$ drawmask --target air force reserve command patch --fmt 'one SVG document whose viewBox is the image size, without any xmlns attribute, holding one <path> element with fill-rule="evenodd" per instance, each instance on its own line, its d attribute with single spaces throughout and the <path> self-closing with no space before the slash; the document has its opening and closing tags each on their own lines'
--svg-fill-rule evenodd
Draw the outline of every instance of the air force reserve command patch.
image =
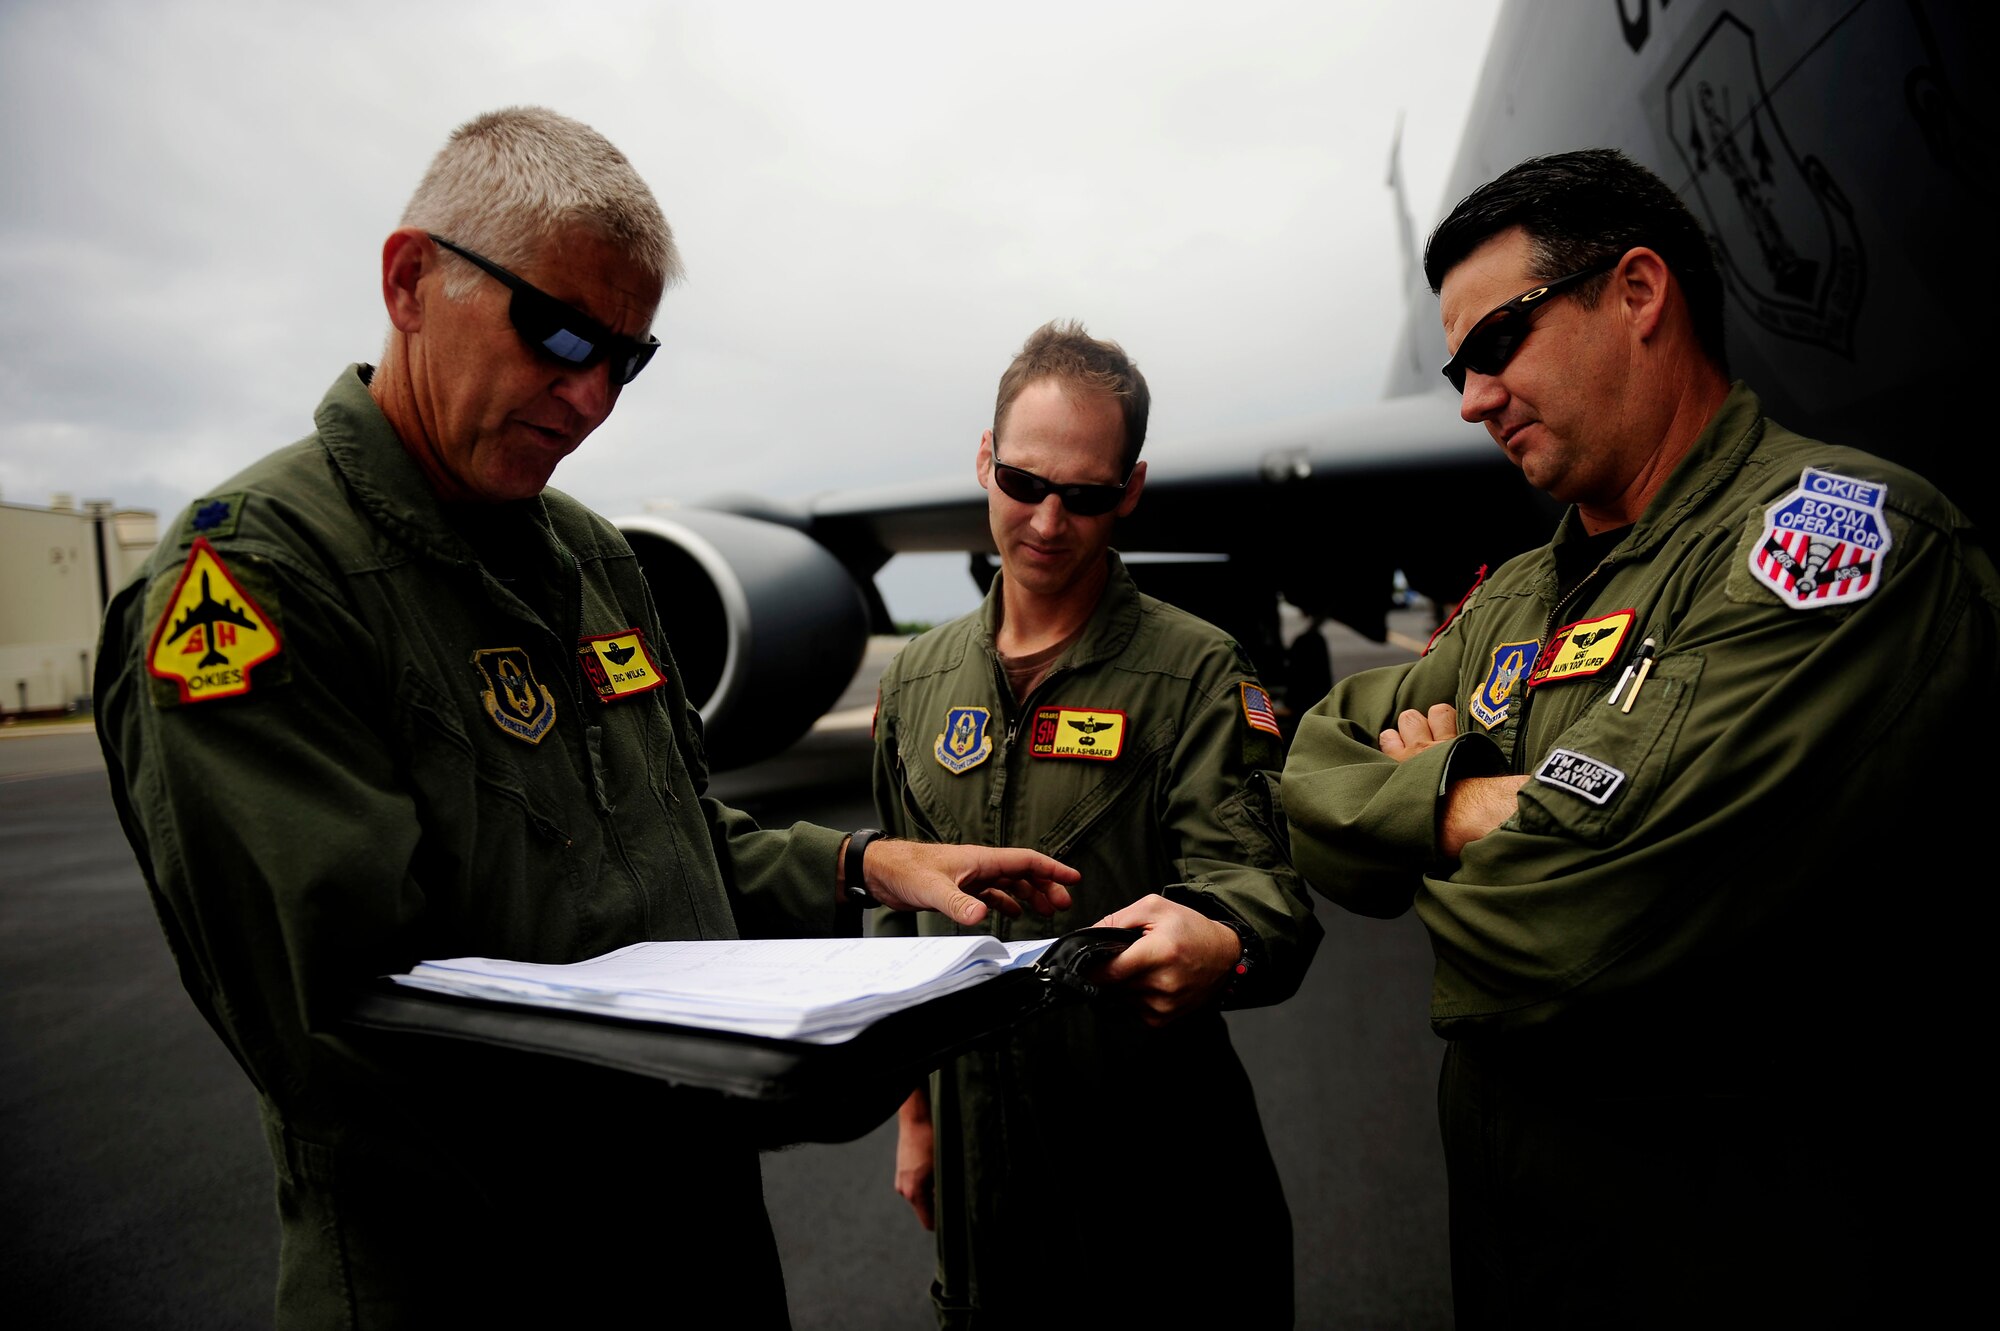
<svg viewBox="0 0 2000 1331">
<path fill-rule="evenodd" d="M 282 645 L 275 620 L 244 590 L 205 537 L 196 537 L 180 576 L 157 623 L 148 652 L 148 673 L 177 685 L 179 703 L 191 703 L 246 694 L 252 689 L 252 668 L 280 654 Z"/>
<path fill-rule="evenodd" d="M 1536 780 L 1575 795 L 1596 806 L 1605 805 L 1625 779 L 1626 774 L 1619 769 L 1575 751 L 1558 748 L 1552 750 L 1533 774 Z"/>
<path fill-rule="evenodd" d="M 484 683 L 480 698 L 487 713 L 497 727 L 509 736 L 537 745 L 554 724 L 556 708 L 552 693 L 535 679 L 531 660 L 524 649 L 517 647 L 475 650 L 472 660 Z"/>
<path fill-rule="evenodd" d="M 1536 640 L 1501 644 L 1493 649 L 1491 663 L 1486 677 L 1472 695 L 1468 709 L 1478 723 L 1490 731 L 1506 720 L 1511 699 L 1535 664 L 1540 648 Z"/>
<path fill-rule="evenodd" d="M 666 683 L 665 676 L 647 647 L 642 630 L 631 628 L 618 632 L 587 637 L 579 640 L 578 657 L 584 679 L 601 701 L 609 703 L 648 692 Z"/>
<path fill-rule="evenodd" d="M 1750 550 L 1749 567 L 1755 580 L 1772 590 L 1786 606 L 1799 610 L 1828 607 L 1858 601 L 1873 594 L 1886 572 L 1884 562 L 1893 542 L 1883 508 L 1888 487 L 1806 467 L 1797 486 L 1765 511 Z"/>
<path fill-rule="evenodd" d="M 1540 653 L 1527 681 L 1530 688 L 1591 676 L 1603 671 L 1616 659 L 1635 615 L 1631 608 L 1588 619 L 1574 622 L 1557 630 Z"/>
<path fill-rule="evenodd" d="M 1126 716 L 1123 711 L 1062 707 L 1037 708 L 1030 731 L 1030 757 L 1036 759 L 1082 759 L 1104 761 L 1116 759 L 1122 750 Z"/>
<path fill-rule="evenodd" d="M 937 736 L 934 751 L 938 763 L 953 774 L 962 774 L 985 761 L 991 755 L 992 743 L 988 731 L 990 719 L 989 709 L 982 707 L 965 706 L 947 709 L 944 732 Z"/>
</svg>

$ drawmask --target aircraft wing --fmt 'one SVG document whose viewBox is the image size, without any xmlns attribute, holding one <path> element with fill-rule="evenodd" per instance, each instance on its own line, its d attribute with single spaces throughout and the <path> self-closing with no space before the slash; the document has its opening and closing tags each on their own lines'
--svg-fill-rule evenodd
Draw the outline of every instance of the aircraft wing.
<svg viewBox="0 0 2000 1331">
<path fill-rule="evenodd" d="M 1148 442 L 1149 479 L 1139 508 L 1113 535 L 1141 587 L 1224 626 L 1280 682 L 1288 646 L 1278 638 L 1278 597 L 1312 616 L 1334 618 L 1379 641 L 1384 634 L 1395 572 L 1441 605 L 1452 604 L 1480 569 L 1547 538 L 1556 510 L 1526 484 L 1482 430 L 1459 419 L 1456 398 L 1440 391 L 1386 400 L 1335 413 L 1212 437 Z M 984 495 L 966 467 L 959 476 L 890 487 L 837 491 L 789 505 L 751 496 L 724 496 L 620 520 L 677 630 L 673 647 L 690 693 L 702 710 L 717 760 L 748 761 L 796 739 L 832 702 L 853 675 L 869 632 L 891 630 L 872 576 L 895 553 L 992 550 Z"/>
</svg>

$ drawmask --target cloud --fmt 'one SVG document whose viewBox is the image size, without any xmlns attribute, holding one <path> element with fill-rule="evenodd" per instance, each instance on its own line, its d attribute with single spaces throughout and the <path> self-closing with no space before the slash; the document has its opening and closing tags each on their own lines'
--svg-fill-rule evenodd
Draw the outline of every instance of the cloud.
<svg viewBox="0 0 2000 1331">
<path fill-rule="evenodd" d="M 635 511 L 645 498 L 750 491 L 785 496 L 963 471 L 1006 359 L 1033 326 L 1063 314 L 1127 345 L 1154 383 L 1156 438 L 1203 435 L 1377 396 L 1402 305 L 1385 158 L 1399 113 L 1419 227 L 1432 219 L 1496 6 L 1472 1 L 1426 5 L 1015 4 L 1001 9 L 927 5 L 353 4 L 336 7 L 198 3 L 0 6 L 0 133 L 10 184 L 0 208 L 0 493 L 30 503 L 58 490 L 171 509 L 309 427 L 312 404 L 345 362 L 374 358 L 386 327 L 376 290 L 379 243 L 448 129 L 478 111 L 517 102 L 546 103 L 596 125 L 633 157 L 673 222 L 691 273 L 661 308 L 662 354 L 556 482 L 607 513 Z"/>
</svg>

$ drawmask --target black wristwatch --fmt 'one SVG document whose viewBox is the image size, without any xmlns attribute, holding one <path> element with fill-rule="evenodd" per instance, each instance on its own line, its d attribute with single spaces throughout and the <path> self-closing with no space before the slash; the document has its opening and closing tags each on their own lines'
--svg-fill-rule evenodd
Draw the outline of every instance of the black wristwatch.
<svg viewBox="0 0 2000 1331">
<path fill-rule="evenodd" d="M 1224 986 L 1225 995 L 1232 994 L 1255 973 L 1258 967 L 1261 940 L 1245 925 L 1231 917 L 1211 916 L 1218 922 L 1229 928 L 1238 936 L 1240 949 L 1239 958 L 1232 968 Z"/>
<path fill-rule="evenodd" d="M 843 863 L 842 886 L 842 897 L 847 904 L 865 908 L 877 907 L 881 904 L 867 889 L 863 867 L 864 854 L 868 845 L 886 835 L 881 829 L 865 828 L 856 830 L 850 834 Z"/>
</svg>

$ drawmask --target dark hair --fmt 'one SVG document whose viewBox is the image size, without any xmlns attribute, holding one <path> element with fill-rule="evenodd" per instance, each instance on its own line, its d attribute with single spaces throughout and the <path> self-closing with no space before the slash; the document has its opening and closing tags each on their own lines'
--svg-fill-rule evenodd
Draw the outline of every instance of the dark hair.
<svg viewBox="0 0 2000 1331">
<path fill-rule="evenodd" d="M 1492 237 L 1517 226 L 1529 236 L 1535 279 L 1553 280 L 1644 245 L 1659 254 L 1681 286 L 1699 343 L 1710 360 L 1727 376 L 1722 314 L 1724 286 L 1708 236 L 1685 205 L 1657 175 L 1614 149 L 1587 149 L 1525 160 L 1462 199 L 1433 232 L 1425 248 L 1424 269 L 1432 291 L 1437 293 L 1446 274 Z M 1586 306 L 1594 306 L 1608 279 L 1599 277 L 1579 285 L 1575 297 Z"/>
<path fill-rule="evenodd" d="M 1029 384 L 1051 378 L 1080 390 L 1111 395 L 1119 400 L 1124 424 L 1123 470 L 1128 475 L 1136 464 L 1145 439 L 1150 405 L 1149 389 L 1142 374 L 1117 343 L 1090 337 L 1081 322 L 1054 320 L 1034 331 L 1001 377 L 992 428 L 997 441 L 1010 405 Z"/>
</svg>

